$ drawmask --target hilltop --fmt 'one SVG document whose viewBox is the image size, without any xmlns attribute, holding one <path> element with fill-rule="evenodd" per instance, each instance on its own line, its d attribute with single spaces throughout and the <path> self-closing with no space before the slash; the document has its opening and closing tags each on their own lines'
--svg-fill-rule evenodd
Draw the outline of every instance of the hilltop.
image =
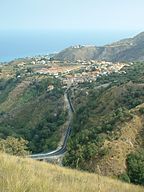
<svg viewBox="0 0 144 192">
<path fill-rule="evenodd" d="M 26 191 L 31 192 L 76 192 L 74 191 L 83 192 L 93 192 L 97 191 L 106 192 L 115 192 L 113 191 L 122 192 L 141 192 L 144 190 L 142 187 L 126 184 L 119 181 L 115 180 L 105 177 L 99 176 L 95 174 L 91 174 L 74 170 L 59 167 L 59 166 L 46 163 L 42 162 L 38 162 L 33 160 L 11 156 L 4 154 L 0 154 L 0 165 L 1 163 L 0 170 L 1 174 L 0 185 L 1 192 L 7 191 L 12 192 Z"/>
<path fill-rule="evenodd" d="M 79 60 L 103 60 L 115 62 L 118 61 L 143 61 L 144 59 L 144 32 L 141 33 L 132 38 L 125 39 L 111 44 L 99 47 L 95 46 L 78 46 L 70 47 L 62 51 L 54 56 L 54 59 L 62 61 L 66 61 L 67 60 L 72 62 Z"/>
</svg>

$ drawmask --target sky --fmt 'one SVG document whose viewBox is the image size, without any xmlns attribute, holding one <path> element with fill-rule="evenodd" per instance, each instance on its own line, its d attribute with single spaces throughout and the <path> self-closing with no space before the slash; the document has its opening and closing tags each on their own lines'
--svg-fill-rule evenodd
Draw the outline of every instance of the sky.
<svg viewBox="0 0 144 192">
<path fill-rule="evenodd" d="M 45 30 L 43 31 L 50 30 L 89 30 L 93 31 L 100 30 L 118 30 L 135 31 L 140 32 L 144 30 L 144 21 L 143 23 L 144 15 L 144 0 L 0 0 L 0 31 L 3 30 Z"/>
</svg>

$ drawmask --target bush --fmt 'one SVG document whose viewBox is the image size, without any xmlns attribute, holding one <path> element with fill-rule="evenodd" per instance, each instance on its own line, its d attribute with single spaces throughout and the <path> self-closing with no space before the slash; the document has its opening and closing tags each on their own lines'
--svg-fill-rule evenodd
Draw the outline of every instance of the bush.
<svg viewBox="0 0 144 192">
<path fill-rule="evenodd" d="M 127 163 L 127 172 L 131 182 L 136 183 L 134 184 L 139 184 L 144 185 L 144 150 L 142 149 L 137 152 L 133 153 L 132 153 L 129 155 L 128 155 L 126 163 Z"/>
<path fill-rule="evenodd" d="M 121 176 L 120 174 L 118 178 L 122 181 L 125 182 L 130 183 L 130 179 L 128 175 L 126 174 L 128 173 L 122 173 Z"/>
<path fill-rule="evenodd" d="M 139 111 L 141 114 L 144 114 L 144 108 L 140 108 Z"/>
<path fill-rule="evenodd" d="M 0 151 L 8 153 L 12 155 L 23 156 L 29 155 L 28 154 L 27 146 L 28 142 L 27 141 L 21 138 L 7 137 L 7 139 L 0 139 Z"/>
</svg>

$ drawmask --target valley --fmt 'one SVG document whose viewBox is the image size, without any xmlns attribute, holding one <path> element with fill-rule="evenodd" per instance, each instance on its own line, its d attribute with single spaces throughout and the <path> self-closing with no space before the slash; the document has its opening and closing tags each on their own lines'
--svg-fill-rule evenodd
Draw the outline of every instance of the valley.
<svg viewBox="0 0 144 192">
<path fill-rule="evenodd" d="M 13 1 L 8 0 L 0 2 L 0 192 L 144 192 L 144 24 L 143 20 L 144 16 L 144 0 L 130 1 L 123 0 L 119 1 L 91 0 L 56 1 L 44 0 L 36 0 Z"/>
<path fill-rule="evenodd" d="M 143 169 L 141 165 L 143 161 L 143 152 L 144 118 L 143 114 L 144 108 L 144 62 L 128 62 L 130 61 L 120 62 L 104 61 L 92 60 L 62 61 L 46 56 L 38 56 L 29 58 L 19 59 L 0 65 L 0 138 L 5 139 L 10 136 L 17 138 L 22 138 L 28 142 L 29 157 L 40 160 L 54 159 L 55 163 L 57 158 L 60 158 L 60 165 L 99 174 L 103 176 L 113 177 L 123 181 L 143 185 L 143 176 L 137 175 L 132 168 L 134 166 L 139 166 L 135 168 L 140 170 L 143 175 Z M 133 165 L 133 160 L 139 156 L 138 165 Z M 134 173 L 138 179 L 133 178 Z"/>
</svg>

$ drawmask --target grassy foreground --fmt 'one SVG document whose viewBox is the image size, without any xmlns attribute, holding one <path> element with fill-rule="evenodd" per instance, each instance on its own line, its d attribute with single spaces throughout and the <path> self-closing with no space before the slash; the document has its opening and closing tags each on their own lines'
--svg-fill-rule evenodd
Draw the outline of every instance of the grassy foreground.
<svg viewBox="0 0 144 192">
<path fill-rule="evenodd" d="M 105 177 L 101 177 L 96 175 L 69 169 L 58 167 L 58 166 L 42 162 L 39 162 L 28 159 L 23 159 L 16 157 L 11 156 L 4 154 L 0 154 L 0 192 L 76 192 L 133 192 L 144 192 L 144 188 L 127 184 Z"/>
</svg>

